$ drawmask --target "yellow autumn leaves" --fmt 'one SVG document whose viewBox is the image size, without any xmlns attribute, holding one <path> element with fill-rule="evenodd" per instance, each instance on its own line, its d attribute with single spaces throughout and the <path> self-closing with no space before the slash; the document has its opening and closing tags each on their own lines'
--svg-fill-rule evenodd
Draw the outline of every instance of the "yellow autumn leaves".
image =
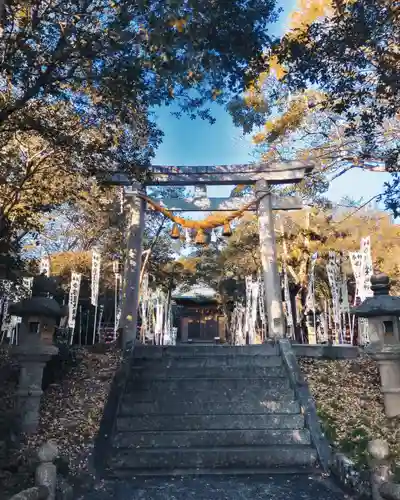
<svg viewBox="0 0 400 500">
<path fill-rule="evenodd" d="M 188 21 L 188 18 L 186 17 L 184 18 L 177 18 L 171 19 L 168 23 L 169 26 L 175 28 L 178 32 L 182 33 L 184 31 Z"/>
<path fill-rule="evenodd" d="M 287 109 L 284 113 L 269 121 L 265 125 L 264 131 L 257 133 L 253 138 L 254 144 L 272 143 L 287 132 L 296 130 L 303 122 L 306 117 L 315 107 L 309 105 L 311 98 L 315 103 L 322 100 L 323 94 L 308 90 L 291 98 Z M 341 11 L 345 5 L 354 2 L 355 0 L 315 0 L 298 0 L 296 7 L 289 17 L 288 30 L 284 37 L 299 37 L 302 32 L 306 30 L 308 26 L 317 21 L 332 16 Z M 245 97 L 245 102 L 248 107 L 259 110 L 265 105 L 263 90 L 269 78 L 273 76 L 278 80 L 283 80 L 288 70 L 280 63 L 276 54 L 272 53 L 266 56 L 266 62 L 267 70 L 259 75 L 256 81 L 248 87 Z"/>
<path fill-rule="evenodd" d="M 266 142 L 271 143 L 288 132 L 294 131 L 300 126 L 308 115 L 318 108 L 317 104 L 323 100 L 323 94 L 319 92 L 311 90 L 308 90 L 293 98 L 289 103 L 286 112 L 279 116 L 269 121 L 265 124 L 264 131 L 257 134 L 253 137 L 253 142 L 256 144 L 260 144 Z"/>
</svg>

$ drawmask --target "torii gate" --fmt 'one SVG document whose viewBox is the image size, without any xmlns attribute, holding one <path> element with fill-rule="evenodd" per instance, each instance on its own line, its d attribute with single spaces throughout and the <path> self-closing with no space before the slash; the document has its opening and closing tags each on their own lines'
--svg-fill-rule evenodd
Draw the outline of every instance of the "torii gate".
<svg viewBox="0 0 400 500">
<path fill-rule="evenodd" d="M 277 197 L 271 194 L 270 186 L 274 185 L 298 183 L 314 169 L 314 163 L 301 161 L 212 166 L 152 166 L 149 170 L 150 176 L 141 184 L 131 184 L 124 174 L 115 174 L 109 183 L 130 186 L 129 196 L 130 216 L 127 241 L 127 260 L 125 266 L 124 290 L 122 303 L 121 320 L 123 331 L 123 343 L 125 347 L 133 346 L 136 338 L 141 256 L 146 203 L 138 194 L 144 194 L 146 186 L 197 186 L 194 198 L 185 200 L 173 199 L 162 200 L 164 206 L 175 211 L 222 211 L 238 209 L 238 203 L 252 201 L 248 198 L 227 199 L 221 198 L 206 198 L 205 185 L 255 185 L 255 193 L 254 200 L 257 204 L 259 222 L 260 250 L 264 277 L 266 310 L 268 318 L 268 333 L 270 337 L 284 337 L 286 333 L 280 283 L 277 262 L 276 243 L 274 228 L 273 210 L 297 210 L 303 208 L 301 200 L 291 197 Z"/>
</svg>

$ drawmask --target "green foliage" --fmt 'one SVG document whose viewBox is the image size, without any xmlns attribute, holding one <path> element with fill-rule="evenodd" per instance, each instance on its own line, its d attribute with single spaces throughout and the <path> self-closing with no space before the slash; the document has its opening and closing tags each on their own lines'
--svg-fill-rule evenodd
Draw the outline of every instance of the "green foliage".
<svg viewBox="0 0 400 500">
<path fill-rule="evenodd" d="M 395 218 L 400 217 L 400 175 L 396 173 L 392 175 L 392 181 L 384 184 L 385 189 L 382 197 L 384 201 L 386 209 L 390 210 L 393 214 Z"/>
<path fill-rule="evenodd" d="M 228 94 L 240 92 L 261 62 L 263 48 L 270 45 L 271 39 L 264 25 L 274 20 L 274 0 L 257 0 L 216 3 L 212 0 L 190 2 L 157 0 L 132 2 L 121 0 L 113 3 L 93 0 L 83 3 L 76 0 L 70 0 L 61 7 L 57 4 L 42 5 L 35 2 L 10 1 L 5 3 L 0 50 L 3 62 L 1 75 L 5 89 L 0 110 L 0 121 L 7 128 L 18 119 L 23 122 L 29 107 L 40 108 L 45 104 L 62 103 L 77 111 L 81 119 L 93 123 L 97 121 L 124 124 L 146 141 L 148 122 L 144 115 L 149 107 L 180 98 L 183 108 L 193 113 L 208 114 L 205 105 L 210 99 L 226 100 Z M 123 139 L 124 130 L 114 129 L 116 142 Z M 137 122 L 137 114 L 144 116 L 141 124 Z M 199 92 L 195 97 L 191 92 L 192 88 Z"/>
<path fill-rule="evenodd" d="M 389 0 L 344 0 L 336 3 L 326 0 L 298 0 L 288 24 L 289 28 L 281 40 L 266 57 L 264 68 L 256 81 L 249 86 L 246 99 L 242 100 L 242 112 L 234 107 L 236 122 L 251 130 L 254 125 L 266 124 L 254 138 L 259 155 L 265 162 L 289 159 L 315 160 L 316 164 L 315 172 L 295 190 L 312 202 L 322 205 L 327 201 L 324 196 L 330 182 L 353 167 L 376 171 L 398 171 L 400 163 L 399 120 L 399 80 L 400 68 L 399 47 L 400 7 Z M 387 207 L 397 214 L 399 203 L 396 176 L 392 183 L 387 185 L 384 197 Z M 240 119 L 241 113 L 246 119 Z"/>
<path fill-rule="evenodd" d="M 152 108 L 175 101 L 183 112 L 211 119 L 207 107 L 211 99 L 223 103 L 241 92 L 261 63 L 263 49 L 272 42 L 264 25 L 274 21 L 275 0 L 253 0 L 216 3 L 212 0 L 189 2 L 178 0 L 127 1 L 70 0 L 63 4 L 10 0 L 5 2 L 1 20 L 0 53 L 0 224 L 2 238 L 14 243 L 28 232 L 41 232 L 45 224 L 42 214 L 68 203 L 74 204 L 84 182 L 90 177 L 102 172 L 121 170 L 138 179 L 142 178 L 163 135 L 153 122 Z M 79 206 L 75 212 L 83 214 Z"/>
<path fill-rule="evenodd" d="M 397 133 L 390 139 L 384 132 L 387 121 L 396 119 L 399 115 L 399 81 L 400 69 L 399 46 L 400 27 L 399 18 L 400 13 L 398 5 L 388 0 L 359 0 L 340 3 L 340 8 L 336 8 L 332 16 L 322 22 L 318 19 L 287 34 L 277 50 L 279 61 L 287 69 L 283 81 L 292 91 L 296 92 L 316 86 L 324 92 L 324 99 L 321 103 L 321 108 L 337 114 L 347 123 L 343 140 L 353 142 L 352 137 L 363 137 L 361 158 L 379 158 L 385 160 L 388 171 L 395 171 L 399 170 L 400 146 Z M 396 176 L 392 185 L 388 184 L 385 194 L 386 204 L 397 216 L 399 203 Z M 356 146 L 353 154 L 361 155 Z"/>
<path fill-rule="evenodd" d="M 398 112 L 399 70 L 398 45 L 399 27 L 398 19 L 399 13 L 398 6 L 387 0 L 359 0 L 355 2 L 343 3 L 342 8 L 331 17 L 323 22 L 316 21 L 310 24 L 307 29 L 290 34 L 283 39 L 279 57 L 287 69 L 285 80 L 293 89 L 303 89 L 310 85 L 318 85 L 326 94 L 327 103 L 334 112 L 345 114 L 346 118 L 353 126 L 353 130 L 358 129 L 369 135 L 374 129 L 376 124 L 382 123 L 385 118 L 393 117 Z"/>
</svg>

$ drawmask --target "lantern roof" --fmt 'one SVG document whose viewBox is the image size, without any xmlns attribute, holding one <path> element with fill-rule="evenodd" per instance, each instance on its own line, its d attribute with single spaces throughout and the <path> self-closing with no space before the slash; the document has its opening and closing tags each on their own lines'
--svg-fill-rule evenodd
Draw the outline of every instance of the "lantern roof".
<svg viewBox="0 0 400 500">
<path fill-rule="evenodd" d="M 10 314 L 21 317 L 34 316 L 39 316 L 57 319 L 65 316 L 65 311 L 54 299 L 45 297 L 31 297 L 33 298 L 25 299 L 18 303 L 11 304 L 9 308 Z"/>
<path fill-rule="evenodd" d="M 67 314 L 67 308 L 60 306 L 56 300 L 49 296 L 57 292 L 57 284 L 56 280 L 47 277 L 43 275 L 38 276 L 34 277 L 32 288 L 32 297 L 20 301 L 20 302 L 11 304 L 9 308 L 10 314 L 24 318 L 28 316 L 39 316 L 57 319 L 61 318 Z"/>
</svg>

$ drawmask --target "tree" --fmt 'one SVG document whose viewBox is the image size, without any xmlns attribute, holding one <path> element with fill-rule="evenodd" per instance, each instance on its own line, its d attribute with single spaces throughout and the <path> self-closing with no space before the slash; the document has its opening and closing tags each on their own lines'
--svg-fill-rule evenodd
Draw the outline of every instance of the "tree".
<svg viewBox="0 0 400 500">
<path fill-rule="evenodd" d="M 383 195 L 383 197 L 386 209 L 390 210 L 396 218 L 400 216 L 400 177 L 398 173 L 391 174 L 393 178 L 392 182 L 388 182 L 384 184 L 385 189 Z"/>
<path fill-rule="evenodd" d="M 84 3 L 72 0 L 63 5 L 53 4 L 42 5 L 35 2 L 15 2 L 10 0 L 5 2 L 2 20 L 3 34 L 0 40 L 1 64 L 1 78 L 5 90 L 0 107 L 1 132 L 6 133 L 24 128 L 55 136 L 62 142 L 63 138 L 60 119 L 56 128 L 51 127 L 51 120 L 56 120 L 63 107 L 75 116 L 84 127 L 93 124 L 114 129 L 114 138 L 117 144 L 140 134 L 146 144 L 149 126 L 148 107 L 177 99 L 185 110 L 207 116 L 206 104 L 211 99 L 225 101 L 227 95 L 241 90 L 260 62 L 263 47 L 270 45 L 271 39 L 265 28 L 266 24 L 275 20 L 274 0 L 235 1 L 216 5 L 213 0 L 189 3 L 178 0 L 131 2 L 124 0 L 112 3 L 90 0 Z M 50 115 L 46 121 L 37 113 L 47 107 Z"/>
<path fill-rule="evenodd" d="M 400 10 L 398 5 L 388 0 L 333 1 L 327 14 L 327 10 L 321 9 L 322 19 L 318 17 L 302 24 L 284 37 L 276 51 L 278 59 L 285 69 L 284 81 L 295 93 L 315 85 L 324 92 L 323 107 L 343 116 L 349 124 L 347 133 L 363 135 L 368 141 L 367 153 L 372 153 L 374 149 L 374 142 L 377 138 L 377 129 L 388 119 L 394 118 L 399 112 L 399 88 L 400 62 L 398 43 L 400 32 L 399 18 Z M 396 168 L 399 151 L 397 146 L 387 152 L 386 157 L 389 167 Z"/>
<path fill-rule="evenodd" d="M 399 225 L 393 224 L 387 213 L 361 206 L 357 208 L 342 210 L 338 214 L 336 209 L 327 210 L 311 209 L 291 213 L 281 212 L 276 220 L 276 231 L 278 250 L 278 264 L 281 270 L 285 261 L 292 287 L 297 295 L 299 306 L 304 307 L 307 289 L 311 256 L 317 252 L 319 257 L 315 269 L 316 275 L 317 297 L 322 300 L 330 295 L 329 286 L 325 268 L 327 262 L 329 251 L 343 252 L 345 259 L 345 269 L 349 277 L 353 273 L 347 256 L 347 252 L 359 250 L 361 237 L 371 236 L 374 269 L 388 274 L 393 281 L 394 290 L 399 290 L 400 270 L 395 252 L 400 233 Z M 214 253 L 212 249 L 205 249 L 198 255 L 197 270 L 206 270 L 202 274 L 202 279 L 213 286 L 227 278 L 233 278 L 238 285 L 236 292 L 230 291 L 224 301 L 240 296 L 241 287 L 245 277 L 249 275 L 257 275 L 261 270 L 261 263 L 259 249 L 258 222 L 255 216 L 248 216 L 240 221 L 220 253 Z"/>
<path fill-rule="evenodd" d="M 80 249 L 87 249 L 87 245 L 107 231 L 109 220 L 103 215 L 111 196 L 116 196 L 113 189 L 106 190 L 96 185 L 92 177 L 88 177 L 90 166 L 97 162 L 108 164 L 107 137 L 97 128 L 81 129 L 75 118 L 63 115 L 66 132 L 63 139 L 74 139 L 61 144 L 55 140 L 35 131 L 14 131 L 0 136 L 4 141 L 0 148 L 0 199 L 1 239 L 6 251 L 12 247 L 19 253 L 22 240 L 28 234 L 28 241 L 42 233 L 41 243 L 46 247 L 52 247 L 51 252 L 73 249 L 73 241 L 80 241 Z M 66 235 L 66 226 L 77 231 L 85 224 L 85 232 Z M 68 239 L 71 247 L 61 247 L 60 243 L 67 244 Z M 83 223 L 88 217 L 93 226 Z M 41 114 L 45 117 L 48 110 L 46 107 Z M 63 230 L 63 238 L 59 239 L 61 226 Z M 85 236 L 86 244 L 81 240 Z"/>
<path fill-rule="evenodd" d="M 376 127 L 377 136 L 373 153 L 365 154 L 368 147 L 366 138 L 358 134 L 348 134 L 350 125 L 343 117 L 321 107 L 323 96 L 318 92 L 309 90 L 289 98 L 281 106 L 281 113 L 266 122 L 263 130 L 253 137 L 263 161 L 279 161 L 291 159 L 308 160 L 314 162 L 315 166 L 313 173 L 309 175 L 297 186 L 290 186 L 282 190 L 287 194 L 301 194 L 306 200 L 324 204 L 329 202 L 324 195 L 332 181 L 352 169 L 360 169 L 376 172 L 386 172 L 386 167 L 383 160 L 389 151 L 396 147 L 400 126 L 400 121 L 396 119 L 386 120 L 381 125 Z"/>
<path fill-rule="evenodd" d="M 255 275 L 261 270 L 261 261 L 259 249 L 258 221 L 256 217 L 249 215 L 245 215 L 233 230 L 232 236 L 227 239 L 224 247 L 222 250 L 221 255 L 223 266 L 222 274 L 239 281 L 244 282 L 245 277 L 249 275 Z"/>
<path fill-rule="evenodd" d="M 254 137 L 258 155 L 264 162 L 292 159 L 307 159 L 316 161 L 317 167 L 314 173 L 297 186 L 284 189 L 288 193 L 299 193 L 305 198 L 321 204 L 329 202 L 324 195 L 332 180 L 353 168 L 363 168 L 377 173 L 395 169 L 399 147 L 398 79 L 400 58 L 396 59 L 399 9 L 387 1 L 374 2 L 367 0 L 356 1 L 298 0 L 297 6 L 291 14 L 288 29 L 279 44 L 265 54 L 265 69 L 248 88 L 244 99 L 231 108 L 236 123 L 245 126 L 247 133 L 255 126 L 265 125 Z M 393 208 L 397 203 L 395 175 L 393 185 L 388 184 L 385 195 L 387 206 Z"/>
<path fill-rule="evenodd" d="M 270 45 L 272 40 L 264 26 L 275 19 L 274 0 L 235 1 L 216 5 L 214 0 L 187 3 L 180 0 L 131 2 L 122 0 L 113 3 L 91 0 L 84 2 L 71 0 L 64 4 L 6 0 L 0 9 L 0 23 L 2 30 L 0 41 L 0 191 L 13 199 L 26 198 L 23 204 L 12 203 L 13 215 L 9 206 L 0 212 L 2 239 L 14 240 L 17 233 L 40 229 L 43 219 L 39 214 L 75 200 L 76 187 L 74 173 L 84 180 L 103 171 L 125 170 L 131 177 L 142 178 L 162 135 L 152 120 L 151 107 L 176 101 L 184 112 L 211 119 L 207 106 L 211 99 L 223 103 L 242 90 L 259 66 L 263 47 Z M 34 192 L 39 194 L 36 202 L 26 200 Z M 52 196 L 46 197 L 50 177 Z"/>
</svg>

